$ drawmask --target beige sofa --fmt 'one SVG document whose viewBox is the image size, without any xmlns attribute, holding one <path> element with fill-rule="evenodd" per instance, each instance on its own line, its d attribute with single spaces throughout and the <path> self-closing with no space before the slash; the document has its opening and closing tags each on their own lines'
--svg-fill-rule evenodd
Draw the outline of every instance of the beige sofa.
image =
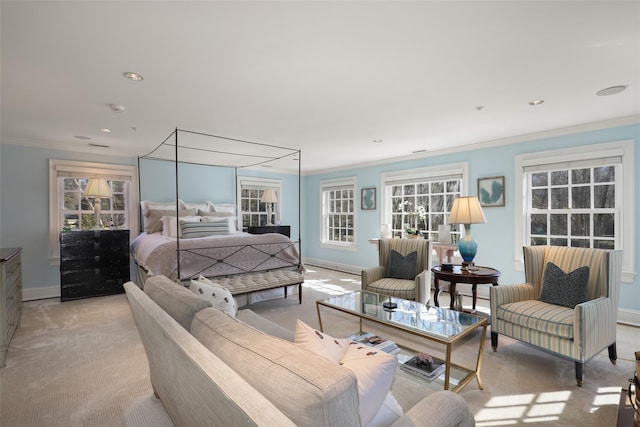
<svg viewBox="0 0 640 427">
<path fill-rule="evenodd" d="M 231 425 L 294 426 L 360 426 L 358 411 L 358 392 L 356 378 L 350 370 L 313 353 L 291 342 L 293 333 L 247 310 L 241 310 L 235 318 L 209 306 L 209 302 L 163 276 L 154 276 L 146 282 L 143 291 L 131 281 L 124 285 L 149 362 L 152 387 L 176 426 L 227 426 Z M 457 394 L 446 391 L 427 393 L 418 379 L 409 379 L 397 373 L 392 390 L 405 413 L 393 426 L 472 426 L 476 423 L 464 400 Z M 412 398 L 411 407 L 405 407 Z"/>
</svg>

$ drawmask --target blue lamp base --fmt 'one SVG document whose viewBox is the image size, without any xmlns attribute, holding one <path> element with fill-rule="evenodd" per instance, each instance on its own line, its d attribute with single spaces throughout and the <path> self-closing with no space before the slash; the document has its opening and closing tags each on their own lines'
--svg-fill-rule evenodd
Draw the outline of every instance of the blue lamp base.
<svg viewBox="0 0 640 427">
<path fill-rule="evenodd" d="M 473 260 L 476 255 L 478 245 L 477 241 L 472 238 L 470 234 L 470 224 L 465 224 L 465 233 L 464 237 L 459 240 L 459 252 L 463 259 L 462 268 L 465 271 L 469 265 L 473 265 Z"/>
</svg>

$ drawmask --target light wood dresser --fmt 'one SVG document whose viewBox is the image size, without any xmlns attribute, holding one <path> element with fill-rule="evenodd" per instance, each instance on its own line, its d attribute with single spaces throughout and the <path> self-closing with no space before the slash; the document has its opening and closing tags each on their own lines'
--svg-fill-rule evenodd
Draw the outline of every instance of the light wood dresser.
<svg viewBox="0 0 640 427">
<path fill-rule="evenodd" d="M 0 248 L 0 368 L 5 366 L 6 353 L 10 342 L 16 329 L 20 326 L 22 311 L 22 283 L 21 248 Z"/>
</svg>

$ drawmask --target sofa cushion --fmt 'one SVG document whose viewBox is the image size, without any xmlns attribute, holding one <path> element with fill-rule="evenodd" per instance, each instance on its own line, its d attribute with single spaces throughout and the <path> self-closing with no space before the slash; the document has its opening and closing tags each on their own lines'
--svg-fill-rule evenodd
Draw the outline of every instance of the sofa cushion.
<svg viewBox="0 0 640 427">
<path fill-rule="evenodd" d="M 390 391 L 387 395 L 380 409 L 371 421 L 367 425 L 367 427 L 384 427 L 392 425 L 395 421 L 403 415 L 404 411 Z"/>
<path fill-rule="evenodd" d="M 341 338 L 335 338 L 323 332 L 316 330 L 298 319 L 296 323 L 295 338 L 295 343 L 303 348 L 321 356 L 335 363 L 339 363 L 352 340 Z"/>
<path fill-rule="evenodd" d="M 196 294 L 210 301 L 212 307 L 216 308 L 231 316 L 235 317 L 238 311 L 238 308 L 236 300 L 228 289 L 202 276 L 199 276 L 198 280 L 191 280 L 190 290 Z"/>
<path fill-rule="evenodd" d="M 255 388 L 265 396 L 288 417 L 298 425 L 311 426 L 359 426 L 360 422 L 357 410 L 358 406 L 358 393 L 355 375 L 348 369 L 331 362 L 300 347 L 295 344 L 263 333 L 213 308 L 208 308 L 197 313 L 194 317 L 191 328 L 192 333 L 201 343 L 233 369 Z"/>
<path fill-rule="evenodd" d="M 574 335 L 574 310 L 570 308 L 554 304 L 547 303 L 536 300 L 528 300 L 524 301 L 506 304 L 499 306 L 496 314 L 498 319 L 530 329 L 551 335 L 557 336 L 568 339 L 573 339 Z"/>
<path fill-rule="evenodd" d="M 183 286 L 161 275 L 157 275 L 147 279 L 144 286 L 144 292 L 187 330 L 189 331 L 194 314 L 207 307 L 211 307 L 211 302 L 195 294 Z"/>
<path fill-rule="evenodd" d="M 367 287 L 367 291 L 385 295 L 393 295 L 393 296 L 409 300 L 414 300 L 416 293 L 414 280 L 409 280 L 390 278 L 384 278 L 371 283 Z"/>
<path fill-rule="evenodd" d="M 413 251 L 405 256 L 394 250 L 391 250 L 390 259 L 390 271 L 389 276 L 392 278 L 408 280 L 414 280 L 417 274 L 417 251 Z"/>
<path fill-rule="evenodd" d="M 588 301 L 587 288 L 589 281 L 589 266 L 584 266 L 580 267 L 568 273 L 566 273 L 560 268 L 552 262 L 548 262 L 545 269 L 541 292 L 538 300 L 552 304 L 556 304 L 572 308 L 579 304 Z"/>
<path fill-rule="evenodd" d="M 352 341 L 346 350 L 340 361 L 341 365 L 353 371 L 357 379 L 359 399 L 359 406 L 358 411 L 360 415 L 361 425 L 365 427 L 372 421 L 380 409 L 392 385 L 397 364 L 397 358 L 389 353 Z"/>
</svg>

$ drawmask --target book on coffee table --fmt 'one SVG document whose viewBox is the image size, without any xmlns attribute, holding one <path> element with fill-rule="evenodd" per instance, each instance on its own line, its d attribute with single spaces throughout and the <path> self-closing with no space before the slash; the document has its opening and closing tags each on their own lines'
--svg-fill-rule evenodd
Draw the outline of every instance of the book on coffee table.
<svg viewBox="0 0 640 427">
<path fill-rule="evenodd" d="M 365 333 L 363 334 L 355 334 L 349 337 L 349 338 L 366 345 L 391 354 L 396 354 L 400 353 L 400 349 L 395 342 L 383 338 L 377 335 L 370 333 Z"/>
<path fill-rule="evenodd" d="M 428 381 L 432 381 L 439 376 L 445 371 L 445 366 L 444 362 L 434 358 L 431 364 L 420 363 L 417 355 L 400 365 L 401 369 L 421 377 Z"/>
</svg>

